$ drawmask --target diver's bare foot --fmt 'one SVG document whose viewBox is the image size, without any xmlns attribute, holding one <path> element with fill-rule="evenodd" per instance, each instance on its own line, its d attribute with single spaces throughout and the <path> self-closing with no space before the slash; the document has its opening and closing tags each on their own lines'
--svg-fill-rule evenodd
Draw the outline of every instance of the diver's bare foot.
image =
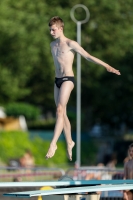
<svg viewBox="0 0 133 200">
<path fill-rule="evenodd" d="M 68 144 L 67 147 L 67 154 L 70 161 L 72 161 L 72 150 L 75 144 L 72 140 L 71 144 Z"/>
<path fill-rule="evenodd" d="M 53 157 L 57 148 L 57 145 L 50 144 L 49 150 L 48 151 L 45 157 L 47 159 Z"/>
</svg>

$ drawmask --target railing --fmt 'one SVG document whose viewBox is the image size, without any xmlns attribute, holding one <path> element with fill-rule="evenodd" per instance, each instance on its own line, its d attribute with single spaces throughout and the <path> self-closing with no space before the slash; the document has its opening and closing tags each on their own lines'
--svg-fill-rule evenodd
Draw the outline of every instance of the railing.
<svg viewBox="0 0 133 200">
<path fill-rule="evenodd" d="M 67 170 L 66 175 L 70 176 L 75 180 L 106 180 L 119 179 L 123 179 L 123 169 L 112 169 L 112 168 L 91 166 L 92 167 L 81 167 L 77 169 L 73 168 Z M 100 196 L 100 199 L 105 198 L 118 199 L 122 199 L 123 195 L 123 192 L 121 191 L 105 191 L 107 192 L 102 192 Z"/>
<path fill-rule="evenodd" d="M 58 179 L 65 174 L 65 171 L 62 169 L 58 168 L 54 168 L 36 167 L 32 168 L 12 167 L 0 167 L 0 182 L 18 181 L 39 181 L 56 180 Z"/>
<path fill-rule="evenodd" d="M 71 168 L 66 171 L 66 174 L 72 177 L 73 177 L 74 180 L 80 180 L 99 179 L 106 180 L 115 179 L 123 179 L 123 169 L 117 169 L 105 167 L 89 166 L 87 167 L 82 167 L 75 169 L 76 168 Z"/>
</svg>

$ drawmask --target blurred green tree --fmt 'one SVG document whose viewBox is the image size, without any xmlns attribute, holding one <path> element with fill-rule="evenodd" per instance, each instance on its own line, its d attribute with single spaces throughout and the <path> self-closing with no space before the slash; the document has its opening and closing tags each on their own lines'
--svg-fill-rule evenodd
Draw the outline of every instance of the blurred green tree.
<svg viewBox="0 0 133 200">
<path fill-rule="evenodd" d="M 70 10 L 74 5 L 79 3 L 77 0 L 73 1 L 63 0 L 39 1 L 35 0 L 34 2 L 27 0 L 13 1 L 15 0 L 2 0 L 0 8 L 0 68 L 1 72 L 0 77 L 0 83 L 2 87 L 0 89 L 0 99 L 1 103 L 6 103 L 12 101 L 26 101 L 26 102 L 41 106 L 44 110 L 54 110 L 53 88 L 54 78 L 54 69 L 52 57 L 50 51 L 50 43 L 52 40 L 49 34 L 48 20 L 55 15 L 59 15 L 65 21 L 65 35 L 70 38 L 76 40 L 76 24 L 70 19 Z M 89 22 L 86 24 L 82 25 L 82 45 L 87 52 L 103 60 L 114 67 L 120 70 L 122 75 L 118 76 L 107 73 L 105 69 L 92 63 L 88 63 L 85 59 L 82 59 L 82 111 L 86 117 L 84 117 L 83 130 L 95 123 L 95 119 L 100 118 L 104 123 L 116 124 L 116 117 L 118 124 L 123 121 L 125 121 L 131 125 L 132 119 L 132 94 L 133 88 L 132 84 L 133 76 L 132 62 L 133 40 L 133 16 L 132 9 L 133 3 L 131 0 L 123 1 L 125 0 L 112 1 L 109 3 L 105 0 L 98 1 L 90 0 L 91 1 L 83 0 L 80 2 L 88 7 L 91 15 Z M 73 91 L 69 105 L 75 107 L 76 90 Z M 79 20 L 84 17 L 84 13 L 80 8 L 76 12 L 76 16 Z M 74 71 L 76 77 L 76 58 L 74 64 Z"/>
</svg>

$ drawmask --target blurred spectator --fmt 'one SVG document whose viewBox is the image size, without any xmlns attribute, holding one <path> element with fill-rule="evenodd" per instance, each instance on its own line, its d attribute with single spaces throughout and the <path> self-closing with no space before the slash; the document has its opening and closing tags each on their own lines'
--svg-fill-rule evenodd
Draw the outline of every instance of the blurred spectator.
<svg viewBox="0 0 133 200">
<path fill-rule="evenodd" d="M 101 170 L 99 169 L 101 169 L 105 166 L 104 165 L 103 163 L 99 163 L 97 166 L 97 170 L 93 172 L 90 172 L 86 175 L 85 180 L 93 180 L 91 179 L 97 180 L 101 180 L 102 178 L 102 174 L 103 174 Z"/>
<path fill-rule="evenodd" d="M 34 158 L 30 150 L 27 149 L 25 152 L 25 154 L 19 159 L 20 163 L 20 166 L 23 167 L 34 167 L 35 163 Z"/>
<path fill-rule="evenodd" d="M 131 144 L 130 145 L 128 149 L 128 156 L 125 161 L 124 164 L 124 179 L 133 179 L 133 143 Z M 123 192 L 123 199 L 126 200 L 132 200 L 133 198 L 133 190 L 126 190 L 124 191 Z"/>
<path fill-rule="evenodd" d="M 13 180 L 13 182 L 21 182 L 22 181 L 21 177 L 14 177 Z"/>
<path fill-rule="evenodd" d="M 114 169 L 116 168 L 117 160 L 116 155 L 112 154 L 114 155 L 111 155 L 111 157 L 109 161 L 106 165 L 108 167 Z"/>
<path fill-rule="evenodd" d="M 124 164 L 130 160 L 128 156 L 123 160 L 123 162 Z"/>
<path fill-rule="evenodd" d="M 16 168 L 20 167 L 20 164 L 19 159 L 10 159 L 8 164 L 9 170 L 8 168 L 9 172 L 11 170 L 16 170 Z"/>
</svg>

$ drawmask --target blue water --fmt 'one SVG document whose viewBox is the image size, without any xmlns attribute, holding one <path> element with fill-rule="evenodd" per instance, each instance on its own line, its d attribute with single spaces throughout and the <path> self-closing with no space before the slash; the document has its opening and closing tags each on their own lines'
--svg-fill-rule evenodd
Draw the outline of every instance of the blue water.
<svg viewBox="0 0 133 200">
<path fill-rule="evenodd" d="M 51 140 L 53 136 L 53 131 L 51 130 L 52 131 L 47 130 L 49 131 L 45 130 L 29 130 L 30 137 L 31 139 L 38 136 L 39 137 L 45 140 Z M 82 132 L 81 135 L 81 139 L 82 141 L 86 141 L 90 139 L 90 138 L 87 133 Z M 59 140 L 64 141 L 65 139 L 64 134 L 62 133 L 59 138 Z M 74 132 L 73 131 L 72 136 L 73 140 L 76 141 L 76 133 Z"/>
</svg>

